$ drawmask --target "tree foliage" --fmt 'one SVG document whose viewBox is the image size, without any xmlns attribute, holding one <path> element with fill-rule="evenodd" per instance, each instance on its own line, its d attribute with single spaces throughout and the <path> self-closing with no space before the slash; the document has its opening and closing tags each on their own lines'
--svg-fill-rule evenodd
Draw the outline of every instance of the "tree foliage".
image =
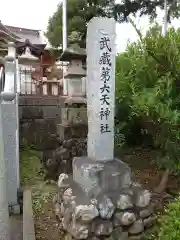
<svg viewBox="0 0 180 240">
<path fill-rule="evenodd" d="M 96 16 L 109 17 L 113 17 L 119 22 L 128 21 L 130 15 L 138 13 L 142 16 L 143 15 L 148 15 L 152 18 L 155 18 L 157 14 L 157 7 L 164 8 L 164 0 L 128 0 L 123 0 L 119 3 L 115 4 L 115 1 L 111 0 L 68 0 L 67 8 L 68 24 L 68 36 L 69 44 L 74 42 L 79 43 L 80 47 L 85 47 L 86 32 L 86 28 L 87 24 L 91 18 Z M 62 41 L 62 4 L 60 4 L 55 12 L 52 17 L 50 17 L 48 24 L 46 35 L 48 39 L 52 46 L 57 47 L 61 45 Z M 170 20 L 175 17 L 179 16 L 180 10 L 180 4 L 178 0 L 167 0 L 168 4 L 168 19 Z"/>
<path fill-rule="evenodd" d="M 73 42 L 79 43 L 80 47 L 85 47 L 86 29 L 87 24 L 90 20 L 92 18 L 95 16 L 101 16 L 103 17 L 108 16 L 112 16 L 112 9 L 114 5 L 112 4 L 113 0 L 68 0 L 67 3 L 67 13 L 68 19 L 67 23 L 68 27 L 68 39 L 69 43 L 75 43 Z M 60 4 L 57 9 L 57 10 L 52 17 L 50 17 L 48 24 L 46 35 L 51 44 L 56 47 L 60 45 L 62 42 L 62 4 Z"/>
<path fill-rule="evenodd" d="M 132 14 L 140 13 L 139 14 L 140 16 L 147 15 L 151 17 L 151 19 L 153 19 L 157 17 L 157 12 L 158 6 L 160 9 L 164 9 L 164 0 L 122 0 L 121 3 L 115 4 L 114 9 L 114 15 L 116 19 L 117 20 L 121 22 L 128 21 L 129 16 Z M 180 2 L 177 0 L 167 0 L 168 16 L 168 20 L 171 21 L 173 17 L 178 17 L 180 13 Z"/>
<path fill-rule="evenodd" d="M 180 132 L 179 128 L 180 124 L 180 70 L 180 29 L 176 31 L 173 28 L 169 30 L 165 38 L 161 36 L 160 26 L 156 26 L 151 29 L 144 38 L 140 34 L 140 39 L 138 42 L 131 44 L 127 47 L 126 52 L 117 56 L 116 91 L 117 106 L 123 106 L 128 109 L 126 121 L 138 118 L 143 122 L 145 129 L 153 135 L 155 143 L 160 147 L 162 155 L 160 164 L 172 170 L 173 171 L 179 169 L 179 160 L 180 148 L 179 146 Z M 117 116 L 122 114 L 120 111 Z"/>
</svg>

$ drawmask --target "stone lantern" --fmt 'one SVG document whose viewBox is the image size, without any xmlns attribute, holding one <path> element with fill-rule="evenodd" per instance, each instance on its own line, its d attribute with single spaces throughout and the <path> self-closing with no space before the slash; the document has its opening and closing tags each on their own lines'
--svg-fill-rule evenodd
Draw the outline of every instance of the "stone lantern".
<svg viewBox="0 0 180 240">
<path fill-rule="evenodd" d="M 85 97 L 86 93 L 86 81 L 85 83 L 86 69 L 85 65 L 86 59 L 86 54 L 85 49 L 83 49 L 77 46 L 78 45 L 73 45 L 73 46 L 65 50 L 62 54 L 60 58 L 60 61 L 68 63 L 64 68 L 63 70 L 64 74 L 64 88 L 66 85 L 66 90 L 68 98 L 69 97 Z"/>
<path fill-rule="evenodd" d="M 73 46 L 64 51 L 60 58 L 60 61 L 65 62 L 69 62 L 68 66 L 64 74 L 64 82 L 66 82 L 67 90 L 67 95 L 64 108 L 62 108 L 61 116 L 61 122 L 58 126 L 58 131 L 59 135 L 62 140 L 72 138 L 86 138 L 87 134 L 87 124 L 86 91 L 86 67 L 85 69 L 86 55 L 85 50 L 80 48 L 76 46 Z M 64 88 L 64 83 L 63 86 Z"/>
</svg>

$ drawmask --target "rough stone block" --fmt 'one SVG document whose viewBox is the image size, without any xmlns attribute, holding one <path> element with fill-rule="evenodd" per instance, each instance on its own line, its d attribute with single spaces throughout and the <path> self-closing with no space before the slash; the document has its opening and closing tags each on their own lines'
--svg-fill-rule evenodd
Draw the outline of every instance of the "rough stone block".
<svg viewBox="0 0 180 240">
<path fill-rule="evenodd" d="M 153 215 L 153 207 L 149 207 L 140 211 L 139 216 L 144 219 L 144 218 L 148 218 L 152 213 Z"/>
<path fill-rule="evenodd" d="M 111 237 L 112 240 L 128 240 L 129 239 L 128 236 L 128 232 L 123 232 L 121 228 L 122 227 L 119 227 L 117 228 L 112 232 Z"/>
<path fill-rule="evenodd" d="M 117 201 L 117 208 L 121 210 L 124 210 L 131 209 L 133 206 L 132 200 L 130 195 L 126 194 L 120 194 Z"/>
<path fill-rule="evenodd" d="M 100 215 L 102 219 L 111 219 L 112 216 L 114 212 L 115 208 L 114 204 L 112 203 L 111 199 L 107 198 L 109 197 L 104 196 L 101 201 L 99 201 L 98 207 Z"/>
<path fill-rule="evenodd" d="M 114 160 L 104 163 L 103 171 L 100 172 L 100 176 L 99 179 L 101 188 L 106 192 L 113 191 L 117 191 L 117 189 L 124 189 L 129 187 L 131 183 L 131 171 L 127 164 L 118 159 L 114 159 Z"/>
<path fill-rule="evenodd" d="M 89 230 L 89 226 L 87 224 L 83 224 L 78 222 L 74 223 L 71 222 L 69 226 L 68 227 L 68 232 L 76 239 L 84 239 L 88 238 Z"/>
<path fill-rule="evenodd" d="M 135 191 L 135 188 L 139 189 L 138 196 L 142 189 L 141 186 L 132 184 L 128 188 L 120 189 L 116 189 L 115 195 L 110 192 L 106 193 L 99 184 L 99 179 L 101 171 L 104 171 L 104 165 L 101 163 L 97 163 L 91 159 L 91 164 L 94 163 L 93 168 L 86 165 L 84 169 L 80 169 L 80 175 L 85 171 L 84 178 L 86 179 L 81 178 L 81 182 L 79 177 L 83 177 L 78 175 L 78 182 L 74 181 L 74 177 L 63 173 L 59 177 L 58 186 L 60 193 L 60 201 L 55 200 L 55 210 L 57 217 L 62 224 L 62 229 L 68 232 L 76 239 L 89 239 L 94 235 L 99 238 L 103 237 L 107 240 L 118 239 L 128 239 L 128 231 L 130 235 L 130 240 L 134 235 L 138 236 L 147 228 L 153 224 L 155 220 L 152 216 L 144 219 L 139 219 L 140 213 L 145 217 L 150 213 L 146 213 L 149 208 L 140 208 L 133 204 L 133 197 L 137 198 Z M 98 180 L 87 184 L 93 188 L 88 191 L 83 183 L 87 180 L 91 181 L 92 173 L 92 169 L 94 172 L 94 179 Z M 75 163 L 78 168 L 82 166 L 80 160 L 82 161 L 85 158 L 75 158 L 74 161 L 78 159 L 79 160 Z M 112 196 L 119 196 L 117 197 L 115 202 L 120 204 L 115 205 Z"/>
<path fill-rule="evenodd" d="M 119 192 L 123 189 L 129 187 L 131 183 L 131 171 L 128 165 L 117 159 L 111 160 L 113 161 L 103 162 L 101 161 L 99 162 L 87 157 L 79 157 L 73 159 L 73 177 L 74 181 L 78 183 L 87 194 L 88 195 L 94 194 L 97 195 L 101 192 L 106 193 L 112 195 L 111 193 L 119 191 Z"/>
<path fill-rule="evenodd" d="M 100 219 L 97 219 L 93 221 L 92 226 L 92 233 L 93 233 L 97 236 L 108 236 L 112 233 L 113 229 L 113 226 L 111 221 L 108 221 Z"/>
<path fill-rule="evenodd" d="M 78 124 L 72 125 L 58 124 L 57 127 L 57 131 L 59 136 L 61 140 L 67 140 L 73 138 L 84 138 L 82 137 L 86 138 L 87 136 L 87 134 L 88 128 L 86 124 Z"/>
<path fill-rule="evenodd" d="M 85 108 L 62 108 L 61 110 L 62 120 L 62 124 L 70 124 L 83 123 L 87 124 L 87 109 Z"/>
<path fill-rule="evenodd" d="M 133 224 L 129 229 L 129 233 L 132 234 L 139 234 L 143 232 L 144 230 L 144 225 L 142 220 L 140 219 L 135 222 Z"/>
<path fill-rule="evenodd" d="M 134 213 L 132 212 L 117 212 L 114 217 L 114 220 L 117 225 L 119 222 L 119 225 L 124 226 L 128 226 L 135 222 L 136 221 L 136 217 Z"/>
<path fill-rule="evenodd" d="M 144 226 L 146 228 L 148 228 L 152 226 L 156 223 L 157 219 L 157 217 L 155 216 L 150 216 L 152 217 L 148 217 L 148 218 L 143 220 Z"/>
<path fill-rule="evenodd" d="M 103 164 L 100 164 L 87 157 L 75 157 L 73 160 L 73 180 L 78 183 L 87 194 L 88 195 L 91 191 L 99 186 L 99 180 L 98 176 L 99 172 L 103 170 Z"/>
<path fill-rule="evenodd" d="M 69 201 L 72 202 L 72 199 L 73 201 L 75 196 L 75 201 L 77 205 L 89 205 L 91 202 L 91 198 L 88 196 L 87 195 L 83 188 L 77 183 L 74 181 L 72 176 L 70 175 L 69 174 L 68 178 L 63 179 L 63 180 L 60 184 L 60 180 L 59 183 L 60 191 L 62 187 L 62 189 L 63 191 L 62 190 L 63 199 L 65 198 L 65 201 Z M 62 175 L 61 173 L 60 177 Z M 67 189 L 65 190 L 63 190 L 63 189 Z"/>
<path fill-rule="evenodd" d="M 142 208 L 143 208 L 147 207 L 150 203 L 151 198 L 151 194 L 149 190 L 145 190 L 141 187 L 137 186 L 138 187 L 134 187 L 132 188 L 134 193 L 133 196 L 133 201 L 135 205 L 136 206 Z"/>
</svg>

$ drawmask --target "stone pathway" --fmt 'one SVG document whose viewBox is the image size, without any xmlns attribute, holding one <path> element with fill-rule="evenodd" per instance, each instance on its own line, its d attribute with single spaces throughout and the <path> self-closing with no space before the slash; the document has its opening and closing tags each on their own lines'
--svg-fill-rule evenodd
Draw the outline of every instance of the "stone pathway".
<svg viewBox="0 0 180 240">
<path fill-rule="evenodd" d="M 10 238 L 11 236 L 10 240 L 22 240 L 23 238 L 23 217 L 22 215 L 19 215 L 15 216 L 11 216 L 10 219 L 10 230 L 11 234 Z"/>
</svg>

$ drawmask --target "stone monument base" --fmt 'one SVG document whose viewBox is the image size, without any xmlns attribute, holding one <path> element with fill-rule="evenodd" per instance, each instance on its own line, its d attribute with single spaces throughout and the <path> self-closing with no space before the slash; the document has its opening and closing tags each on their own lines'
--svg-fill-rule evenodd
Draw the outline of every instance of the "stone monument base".
<svg viewBox="0 0 180 240">
<path fill-rule="evenodd" d="M 132 182 L 131 177 L 131 171 L 127 164 L 117 159 L 106 162 L 98 161 L 85 157 L 80 157 L 73 160 L 73 176 L 69 176 L 66 174 L 60 174 L 58 184 L 59 190 L 58 194 L 54 200 L 56 215 L 61 224 L 62 229 L 69 234 L 69 237 L 77 239 L 99 239 L 97 238 L 104 239 L 110 237 L 120 239 L 140 239 L 140 234 L 147 228 L 153 225 L 156 219 L 153 215 L 153 206 L 151 203 L 151 194 L 148 190 L 144 190 L 139 184 Z"/>
<path fill-rule="evenodd" d="M 87 124 L 82 123 L 79 123 L 75 124 L 57 124 L 57 129 L 58 135 L 59 135 L 61 140 L 64 141 L 62 140 L 67 140 L 73 138 L 85 138 L 87 137 L 87 133 L 88 129 Z"/>
</svg>

